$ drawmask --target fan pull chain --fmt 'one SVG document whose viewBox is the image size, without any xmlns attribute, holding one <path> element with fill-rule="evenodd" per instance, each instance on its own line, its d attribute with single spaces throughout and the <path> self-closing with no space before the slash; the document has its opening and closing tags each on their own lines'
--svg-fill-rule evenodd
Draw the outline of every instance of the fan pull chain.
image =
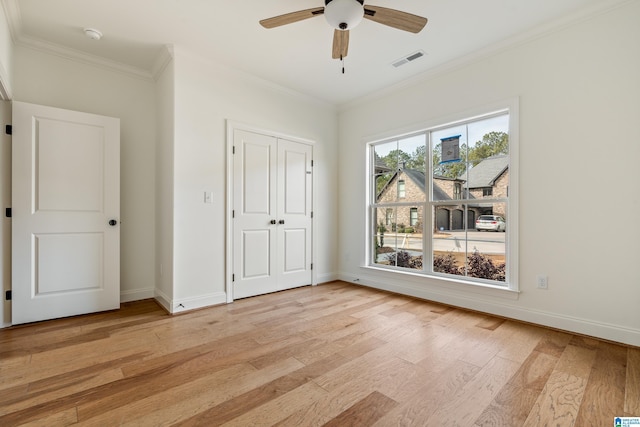
<svg viewBox="0 0 640 427">
<path fill-rule="evenodd" d="M 344 59 L 344 58 L 341 54 L 340 59 L 342 63 L 342 74 L 345 74 Z"/>
</svg>

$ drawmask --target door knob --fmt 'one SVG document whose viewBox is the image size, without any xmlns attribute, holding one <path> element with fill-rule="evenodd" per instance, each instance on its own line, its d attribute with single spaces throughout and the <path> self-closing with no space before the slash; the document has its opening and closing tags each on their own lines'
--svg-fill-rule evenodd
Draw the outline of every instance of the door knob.
<svg viewBox="0 0 640 427">
<path fill-rule="evenodd" d="M 270 222 L 270 224 L 276 225 L 274 224 L 276 224 L 276 220 L 274 219 L 273 218 Z"/>
<path fill-rule="evenodd" d="M 116 226 L 117 224 L 117 220 L 113 219 L 109 220 L 108 224 L 111 226 Z"/>
<path fill-rule="evenodd" d="M 281 219 L 281 220 L 278 221 L 279 224 L 285 224 L 285 221 Z"/>
</svg>

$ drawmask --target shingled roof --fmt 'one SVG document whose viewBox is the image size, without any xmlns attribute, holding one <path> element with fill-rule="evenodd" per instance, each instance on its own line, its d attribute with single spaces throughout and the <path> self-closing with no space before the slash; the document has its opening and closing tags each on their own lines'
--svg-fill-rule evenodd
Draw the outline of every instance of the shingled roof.
<svg viewBox="0 0 640 427">
<path fill-rule="evenodd" d="M 394 181 L 399 172 L 403 172 L 406 176 L 410 178 L 422 192 L 426 194 L 426 179 L 425 175 L 422 171 L 411 169 L 399 169 L 389 180 L 386 185 L 382 189 L 378 195 L 378 197 L 383 193 L 385 189 L 390 183 Z M 444 201 L 445 200 L 452 200 L 452 197 L 444 191 L 434 182 L 433 189 L 433 194 L 434 200 Z M 455 179 L 443 177 L 438 176 L 433 178 L 448 180 L 453 180 Z"/>
<path fill-rule="evenodd" d="M 468 170 L 468 175 L 466 172 L 460 176 L 460 180 L 468 180 L 464 187 L 471 188 L 475 188 L 492 187 L 497 179 L 508 169 L 509 160 L 507 155 L 499 155 L 487 158 L 483 160 L 478 164 Z"/>
</svg>

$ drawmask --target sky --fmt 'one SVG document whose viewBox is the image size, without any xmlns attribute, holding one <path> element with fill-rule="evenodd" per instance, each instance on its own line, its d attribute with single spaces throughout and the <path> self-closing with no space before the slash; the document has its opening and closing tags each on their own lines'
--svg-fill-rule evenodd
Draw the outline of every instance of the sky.
<svg viewBox="0 0 640 427">
<path fill-rule="evenodd" d="M 440 143 L 440 139 L 448 137 L 460 135 L 460 145 L 467 144 L 467 141 L 472 141 L 472 145 L 481 140 L 484 135 L 490 132 L 503 132 L 508 133 L 508 122 L 509 118 L 508 114 L 502 115 L 470 123 L 456 126 L 452 126 L 432 131 L 431 135 L 434 145 Z M 376 144 L 376 152 L 380 157 L 384 157 L 391 151 L 398 148 L 409 154 L 415 152 L 416 148 L 424 144 L 424 134 L 423 134 L 397 140 L 393 140 L 380 144 Z"/>
</svg>

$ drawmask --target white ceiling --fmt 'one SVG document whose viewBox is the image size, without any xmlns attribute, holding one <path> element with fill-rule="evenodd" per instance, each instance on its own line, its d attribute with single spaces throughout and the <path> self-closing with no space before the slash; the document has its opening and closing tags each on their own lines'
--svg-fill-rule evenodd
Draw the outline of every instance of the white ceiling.
<svg viewBox="0 0 640 427">
<path fill-rule="evenodd" d="M 340 105 L 387 87 L 495 50 L 560 27 L 574 20 L 592 16 L 627 0 L 366 0 L 365 4 L 388 7 L 427 17 L 429 21 L 424 30 L 417 35 L 391 28 L 366 20 L 351 31 L 349 53 L 345 61 L 346 73 L 342 75 L 340 60 L 330 59 L 333 31 L 321 16 L 274 29 L 263 29 L 258 20 L 298 10 L 323 6 L 322 0 L 2 0 L 9 19 L 15 43 L 40 47 L 77 57 L 108 59 L 140 74 L 151 76 L 156 61 L 167 44 L 189 51 L 335 105 Z M 394 61 L 422 49 L 427 55 L 398 69 L 391 65 Z M 84 26 L 98 29 L 105 35 L 101 41 L 90 40 L 83 35 Z"/>
</svg>

